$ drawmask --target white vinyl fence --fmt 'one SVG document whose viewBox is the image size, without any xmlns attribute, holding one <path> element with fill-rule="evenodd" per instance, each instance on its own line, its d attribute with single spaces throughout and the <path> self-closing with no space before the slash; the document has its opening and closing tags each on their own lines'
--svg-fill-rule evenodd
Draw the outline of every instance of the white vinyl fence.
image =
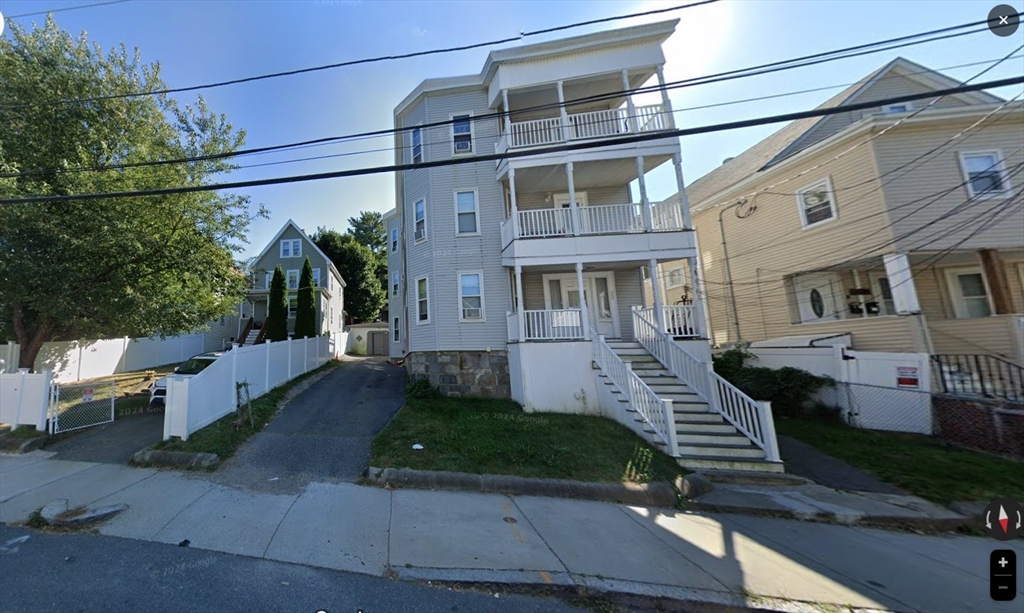
<svg viewBox="0 0 1024 613">
<path fill-rule="evenodd" d="M 196 431 L 235 411 L 237 402 L 236 383 L 248 382 L 251 398 L 259 397 L 274 388 L 322 365 L 336 355 L 335 340 L 326 336 L 322 336 L 233 348 L 201 372 L 193 377 L 169 376 L 165 405 L 164 440 L 174 436 L 185 440 Z"/>
<path fill-rule="evenodd" d="M 204 351 L 204 336 L 199 334 L 162 338 L 125 338 L 53 342 L 45 343 L 36 358 L 33 370 L 39 372 L 46 370 L 52 371 L 54 380 L 64 383 L 109 376 L 113 374 L 136 371 L 181 362 Z M 20 354 L 20 345 L 9 343 L 0 348 L 0 372 L 16 373 Z"/>
<path fill-rule="evenodd" d="M 12 374 L 0 374 L 0 422 L 16 427 L 22 425 L 31 425 L 41 432 L 46 430 L 47 407 L 50 395 L 51 372 L 28 373 L 26 369 Z"/>
</svg>

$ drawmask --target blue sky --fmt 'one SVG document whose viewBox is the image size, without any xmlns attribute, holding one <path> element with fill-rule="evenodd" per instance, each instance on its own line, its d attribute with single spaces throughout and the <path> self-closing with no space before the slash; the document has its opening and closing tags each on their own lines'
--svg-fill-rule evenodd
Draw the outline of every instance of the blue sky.
<svg viewBox="0 0 1024 613">
<path fill-rule="evenodd" d="M 522 31 L 683 3 L 607 1 L 521 2 L 371 2 L 328 0 L 278 2 L 135 0 L 121 4 L 55 13 L 58 24 L 74 33 L 85 32 L 105 48 L 122 43 L 141 49 L 143 60 L 161 62 L 163 78 L 172 88 L 377 55 L 452 46 L 515 35 Z M 665 48 L 668 80 L 698 76 L 983 19 L 997 2 L 913 1 L 726 0 L 645 20 L 683 19 Z M 248 148 L 390 127 L 393 109 L 423 78 L 479 73 L 488 49 L 476 50 L 339 69 L 203 91 L 209 106 L 246 130 Z M 1010 38 L 999 38 L 990 32 L 764 76 L 672 91 L 675 109 L 853 82 L 899 54 L 935 69 L 998 58 L 1024 43 L 1024 27 Z M 390 174 L 250 189 L 253 201 L 268 206 L 272 217 L 253 223 L 246 255 L 255 255 L 290 216 L 310 233 L 319 225 L 345 230 L 348 218 L 363 210 L 386 211 L 394 206 L 394 180 Z M 684 138 L 682 144 L 686 179 L 692 181 L 779 128 L 775 125 Z M 681 128 L 812 108 L 837 92 L 838 88 L 753 103 L 676 113 L 676 122 Z M 243 169 L 229 175 L 239 180 L 391 164 L 390 150 L 363 155 Z M 242 164 L 274 162 L 293 158 L 389 147 L 386 139 L 242 158 Z M 92 3 L 97 0 L 0 0 L 0 11 L 6 16 Z M 676 191 L 671 165 L 663 165 L 648 178 L 652 198 L 665 198 Z M 1024 73 L 1024 59 L 1016 59 L 986 74 L 986 80 Z M 984 65 L 946 70 L 954 78 L 969 79 Z M 575 29 L 560 36 L 583 34 L 598 27 Z M 1024 13 L 1024 0 L 1009 3 Z M 1019 88 L 994 92 L 1011 97 Z M 21 25 L 44 16 L 17 19 Z M 633 25 L 634 21 L 604 27 Z"/>
</svg>

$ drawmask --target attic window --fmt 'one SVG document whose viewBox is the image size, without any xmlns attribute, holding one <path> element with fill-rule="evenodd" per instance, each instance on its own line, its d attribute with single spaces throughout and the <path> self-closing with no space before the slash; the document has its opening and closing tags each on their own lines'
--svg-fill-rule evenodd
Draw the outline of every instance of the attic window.
<svg viewBox="0 0 1024 613">
<path fill-rule="evenodd" d="M 882 106 L 883 113 L 902 113 L 911 111 L 913 107 L 909 102 L 907 103 L 893 104 Z"/>
<path fill-rule="evenodd" d="M 830 180 L 826 179 L 800 190 L 797 194 L 798 203 L 802 224 L 805 229 L 833 220 L 836 216 L 835 199 Z"/>
</svg>

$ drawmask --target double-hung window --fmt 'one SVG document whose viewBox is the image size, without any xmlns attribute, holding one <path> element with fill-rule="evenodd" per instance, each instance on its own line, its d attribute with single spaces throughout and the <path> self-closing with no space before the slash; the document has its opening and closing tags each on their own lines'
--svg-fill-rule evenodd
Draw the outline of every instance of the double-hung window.
<svg viewBox="0 0 1024 613">
<path fill-rule="evenodd" d="M 314 287 L 321 287 L 320 283 L 321 275 L 320 268 L 314 268 L 312 272 L 313 272 L 313 283 Z"/>
<path fill-rule="evenodd" d="M 685 276 L 683 268 L 677 268 L 666 271 L 666 288 L 676 288 L 685 285 Z"/>
<path fill-rule="evenodd" d="M 300 272 L 299 270 L 287 270 L 287 289 L 292 290 L 298 289 L 299 276 Z"/>
<path fill-rule="evenodd" d="M 399 272 L 392 272 L 392 294 L 397 296 L 399 291 Z"/>
<path fill-rule="evenodd" d="M 397 251 L 398 241 L 398 231 L 396 227 L 391 230 L 391 251 L 393 252 Z"/>
<path fill-rule="evenodd" d="M 473 153 L 473 129 L 472 114 L 451 115 L 452 127 L 453 155 L 458 155 L 469 154 Z"/>
<path fill-rule="evenodd" d="M 288 299 L 288 318 L 295 318 L 297 314 L 298 301 L 296 297 L 292 297 Z"/>
<path fill-rule="evenodd" d="M 411 139 L 411 155 L 412 163 L 415 164 L 421 163 L 423 159 L 422 131 L 420 127 L 417 127 L 412 130 Z"/>
<path fill-rule="evenodd" d="M 956 318 L 974 318 L 987 317 L 993 314 L 985 280 L 980 268 L 960 268 L 958 269 L 947 269 L 946 275 L 953 303 Z"/>
<path fill-rule="evenodd" d="M 282 258 L 301 257 L 302 253 L 301 244 L 301 240 L 297 239 L 289 239 L 280 241 L 280 255 Z"/>
<path fill-rule="evenodd" d="M 836 210 L 834 193 L 829 179 L 826 179 L 798 191 L 797 196 L 799 210 L 803 227 L 808 228 L 836 219 Z"/>
<path fill-rule="evenodd" d="M 455 192 L 455 199 L 457 223 L 457 234 L 479 234 L 477 197 L 477 193 L 474 189 L 469 191 L 459 191 Z"/>
<path fill-rule="evenodd" d="M 427 240 L 425 210 L 425 199 L 419 199 L 414 204 L 414 236 L 415 242 L 421 242 Z"/>
<path fill-rule="evenodd" d="M 400 317 L 393 317 L 393 343 L 400 343 Z"/>
<path fill-rule="evenodd" d="M 482 271 L 459 272 L 459 300 L 461 308 L 460 321 L 480 321 L 484 320 Z"/>
<path fill-rule="evenodd" d="M 1010 187 L 1000 152 L 996 151 L 987 151 L 983 152 L 961 152 L 961 164 L 970 197 L 999 197 L 1008 194 Z"/>
<path fill-rule="evenodd" d="M 429 323 L 429 303 L 428 280 L 425 276 L 417 279 L 417 323 L 422 324 Z"/>
</svg>

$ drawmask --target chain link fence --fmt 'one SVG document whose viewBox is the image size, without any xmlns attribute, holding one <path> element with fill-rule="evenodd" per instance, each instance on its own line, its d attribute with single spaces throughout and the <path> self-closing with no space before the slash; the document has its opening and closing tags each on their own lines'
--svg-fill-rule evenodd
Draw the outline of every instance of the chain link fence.
<svg viewBox="0 0 1024 613">
<path fill-rule="evenodd" d="M 111 381 L 76 384 L 52 384 L 49 408 L 49 426 L 51 435 L 66 432 L 113 421 L 116 396 L 116 381 Z"/>
<path fill-rule="evenodd" d="M 825 388 L 818 393 L 818 398 L 823 404 L 838 409 L 844 420 L 849 425 L 860 428 L 913 433 L 930 435 L 935 434 L 931 405 L 932 396 L 929 392 L 908 388 L 898 388 L 841 382 L 837 382 L 834 388 Z"/>
</svg>

